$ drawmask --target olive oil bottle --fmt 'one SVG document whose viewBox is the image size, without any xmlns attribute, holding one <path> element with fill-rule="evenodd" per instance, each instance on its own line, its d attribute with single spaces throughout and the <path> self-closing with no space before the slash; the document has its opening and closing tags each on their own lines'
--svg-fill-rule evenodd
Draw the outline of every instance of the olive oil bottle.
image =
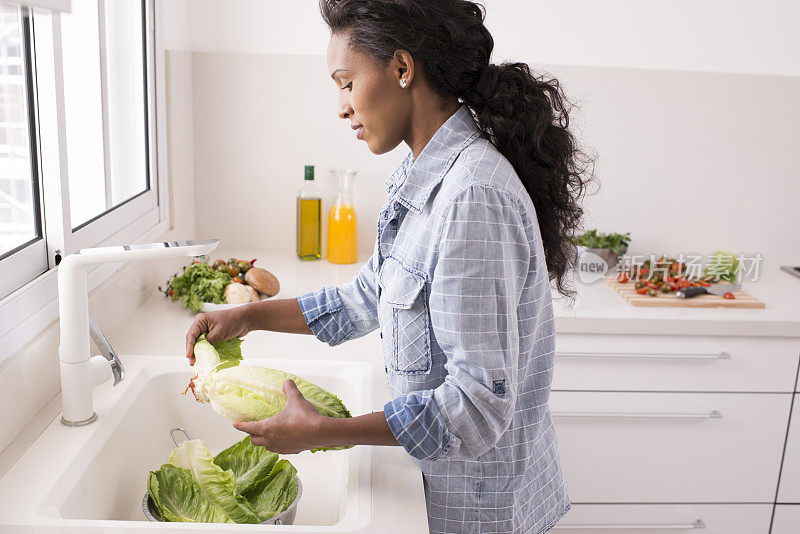
<svg viewBox="0 0 800 534">
<path fill-rule="evenodd" d="M 304 186 L 300 189 L 297 199 L 297 227 L 296 250 L 298 258 L 304 261 L 321 259 L 321 193 L 314 181 L 314 166 L 308 165 L 305 167 Z"/>
</svg>

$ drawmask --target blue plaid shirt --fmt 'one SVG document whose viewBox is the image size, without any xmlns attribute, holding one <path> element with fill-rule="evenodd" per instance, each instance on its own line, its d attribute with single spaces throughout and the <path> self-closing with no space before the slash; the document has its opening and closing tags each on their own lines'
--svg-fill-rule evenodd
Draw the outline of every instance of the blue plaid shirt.
<svg viewBox="0 0 800 534">
<path fill-rule="evenodd" d="M 383 408 L 392 433 L 422 469 L 430 532 L 547 532 L 569 509 L 571 504 L 562 474 L 556 436 L 548 404 L 553 372 L 555 335 L 550 283 L 535 208 L 513 167 L 479 130 L 467 105 L 462 105 L 435 134 L 415 161 L 411 152 L 386 183 L 389 200 L 379 215 L 374 253 L 352 282 L 337 287 L 329 286 L 297 298 L 305 319 L 317 338 L 333 346 L 380 328 L 388 385 L 393 399 Z"/>
</svg>

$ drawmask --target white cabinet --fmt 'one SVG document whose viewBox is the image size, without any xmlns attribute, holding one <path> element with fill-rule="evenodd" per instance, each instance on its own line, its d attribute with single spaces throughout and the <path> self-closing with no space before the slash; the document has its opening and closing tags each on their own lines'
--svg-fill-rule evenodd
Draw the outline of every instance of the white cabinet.
<svg viewBox="0 0 800 534">
<path fill-rule="evenodd" d="M 603 335 L 593 334 L 563 334 L 556 337 L 556 362 L 552 389 L 557 390 L 690 391 L 759 392 L 793 392 L 800 353 L 800 338 L 693 336 Z"/>
<path fill-rule="evenodd" d="M 768 532 L 773 505 L 752 505 L 742 504 L 708 505 L 681 504 L 671 505 L 610 505 L 574 504 L 571 509 L 551 531 L 560 533 L 601 533 L 652 534 L 694 532 L 701 534 L 764 534 Z M 780 534 L 797 533 L 796 529 L 784 531 Z M 772 534 L 778 534 L 774 529 Z"/>
<path fill-rule="evenodd" d="M 773 534 L 800 533 L 800 404 L 794 406 L 788 442 L 786 438 L 791 403 L 800 387 L 798 372 L 800 357 L 800 337 L 710 336 L 631 335 L 617 335 L 570 333 L 557 335 L 555 365 L 550 404 L 566 481 L 573 508 L 554 530 L 561 532 L 615 532 L 637 534 L 660 532 L 693 532 L 735 534 L 768 534 L 775 506 Z M 785 444 L 786 449 L 777 502 L 798 504 L 774 505 Z"/>
<path fill-rule="evenodd" d="M 797 534 L 800 530 L 800 505 L 782 505 L 778 504 L 775 508 L 774 516 L 772 524 L 771 534 Z"/>
<path fill-rule="evenodd" d="M 787 438 L 777 502 L 782 503 L 795 503 L 800 504 L 800 396 L 795 396 L 793 410 Z M 800 532 L 800 527 L 797 531 Z"/>
<path fill-rule="evenodd" d="M 551 392 L 551 407 L 567 484 L 572 502 L 607 503 L 646 502 L 773 503 L 792 394 L 656 393 L 624 392 Z"/>
</svg>

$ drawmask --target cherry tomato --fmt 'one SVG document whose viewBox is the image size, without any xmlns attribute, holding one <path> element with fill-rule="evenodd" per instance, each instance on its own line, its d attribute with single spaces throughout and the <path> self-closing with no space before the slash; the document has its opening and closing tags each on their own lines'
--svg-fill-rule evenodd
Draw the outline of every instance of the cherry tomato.
<svg viewBox="0 0 800 534">
<path fill-rule="evenodd" d="M 238 276 L 236 276 L 233 278 L 233 282 L 242 283 L 243 283 L 243 279 Z"/>
<path fill-rule="evenodd" d="M 645 286 L 643 286 L 635 290 L 639 294 L 644 294 L 648 292 L 648 288 Z"/>
<path fill-rule="evenodd" d="M 238 264 L 241 273 L 246 273 L 252 266 L 253 265 L 249 262 L 243 260 L 238 262 Z"/>
<path fill-rule="evenodd" d="M 730 292 L 727 292 L 723 294 L 723 298 L 729 299 L 733 299 L 735 298 L 734 294 Z"/>
<path fill-rule="evenodd" d="M 238 264 L 234 263 L 230 263 L 227 267 L 227 272 L 230 276 L 234 277 L 239 275 L 240 273 L 240 269 Z"/>
<path fill-rule="evenodd" d="M 174 294 L 174 290 L 171 289 L 168 292 L 168 294 L 171 298 Z"/>
<path fill-rule="evenodd" d="M 213 264 L 213 268 L 219 270 L 220 267 L 223 267 L 227 265 L 224 259 L 217 259 Z"/>
</svg>

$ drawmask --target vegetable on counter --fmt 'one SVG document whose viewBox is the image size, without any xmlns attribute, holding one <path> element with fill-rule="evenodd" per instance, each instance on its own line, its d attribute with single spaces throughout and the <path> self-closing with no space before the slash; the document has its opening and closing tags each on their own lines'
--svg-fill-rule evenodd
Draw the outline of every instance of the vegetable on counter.
<svg viewBox="0 0 800 534">
<path fill-rule="evenodd" d="M 672 258 L 662 256 L 652 261 L 648 259 L 641 264 L 633 265 L 629 269 L 618 272 L 617 281 L 624 284 L 630 279 L 635 281 L 634 286 L 637 294 L 647 294 L 654 297 L 658 296 L 659 292 L 669 294 L 679 289 L 696 286 L 708 287 L 713 283 L 715 272 L 721 280 L 733 281 L 741 267 L 733 254 L 723 251 L 713 253 L 711 262 L 700 276 L 691 275 L 685 264 Z M 733 294 L 729 292 L 729 296 L 722 295 L 725 298 L 734 298 Z"/>
<path fill-rule="evenodd" d="M 162 518 L 171 522 L 240 523 L 258 523 L 271 518 L 288 508 L 298 495 L 298 485 L 295 476 L 297 472 L 290 462 L 279 459 L 279 455 L 264 448 L 252 445 L 248 436 L 213 457 L 201 440 L 186 440 L 172 451 L 168 462 L 155 471 L 151 471 L 148 478 L 148 492 Z"/>
<path fill-rule="evenodd" d="M 711 256 L 708 264 L 704 271 L 706 275 L 712 277 L 717 281 L 720 279 L 729 282 L 734 282 L 741 268 L 738 258 L 732 252 L 720 250 L 714 252 Z"/>
<path fill-rule="evenodd" d="M 240 340 L 236 339 L 213 345 L 201 334 L 194 346 L 196 376 L 192 378 L 184 394 L 190 389 L 198 402 L 209 403 L 214 411 L 232 421 L 254 421 L 277 415 L 284 407 L 287 399 L 282 389 L 285 380 L 292 379 L 302 394 L 316 409 L 321 415 L 329 417 L 348 418 L 352 415 L 339 398 L 310 382 L 290 373 L 259 366 L 240 366 L 241 357 Z M 347 449 L 351 446 L 330 448 L 316 448 L 311 451 Z"/>
<path fill-rule="evenodd" d="M 574 244 L 591 248 L 602 248 L 609 249 L 616 254 L 621 254 L 629 244 L 630 240 L 630 233 L 626 232 L 625 234 L 613 233 L 608 234 L 598 233 L 596 229 L 592 229 L 579 236 L 571 238 Z"/>
<path fill-rule="evenodd" d="M 225 303 L 224 294 L 225 287 L 232 282 L 232 278 L 226 273 L 214 270 L 206 263 L 196 261 L 188 266 L 184 266 L 182 274 L 173 276 L 168 282 L 166 290 L 158 289 L 171 298 L 173 302 L 180 299 L 182 305 L 187 307 L 196 313 L 200 311 L 203 303 L 208 302 L 219 304 Z"/>
<path fill-rule="evenodd" d="M 217 259 L 210 265 L 206 262 L 196 260 L 190 265 L 184 266 L 181 272 L 173 275 L 162 290 L 161 285 L 157 288 L 174 302 L 180 299 L 182 305 L 190 308 L 193 313 L 200 312 L 204 303 L 223 304 L 242 304 L 261 300 L 262 296 L 271 297 L 279 292 L 279 283 L 276 277 L 267 270 L 254 267 L 255 259 L 246 262 L 231 258 L 229 260 Z"/>
</svg>

